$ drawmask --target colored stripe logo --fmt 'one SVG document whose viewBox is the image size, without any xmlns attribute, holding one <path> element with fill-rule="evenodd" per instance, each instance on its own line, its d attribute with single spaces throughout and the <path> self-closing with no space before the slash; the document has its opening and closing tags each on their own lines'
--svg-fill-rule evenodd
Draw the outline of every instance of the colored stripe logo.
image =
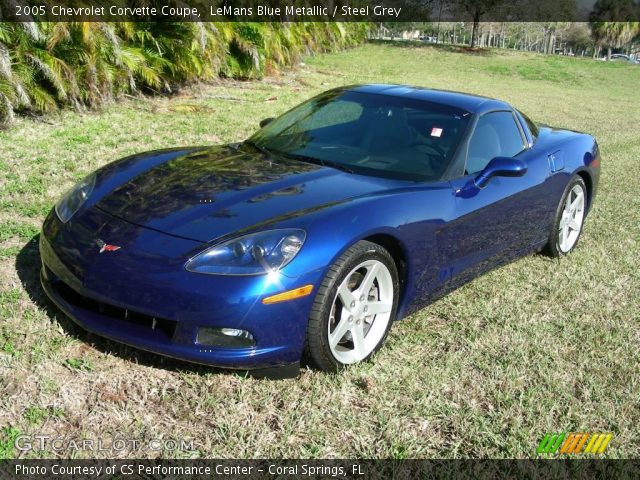
<svg viewBox="0 0 640 480">
<path fill-rule="evenodd" d="M 613 433 L 587 433 L 571 432 L 573 433 L 546 434 L 538 446 L 536 452 L 539 454 L 576 454 L 580 453 L 593 454 L 602 454 L 607 447 L 613 436 Z"/>
</svg>

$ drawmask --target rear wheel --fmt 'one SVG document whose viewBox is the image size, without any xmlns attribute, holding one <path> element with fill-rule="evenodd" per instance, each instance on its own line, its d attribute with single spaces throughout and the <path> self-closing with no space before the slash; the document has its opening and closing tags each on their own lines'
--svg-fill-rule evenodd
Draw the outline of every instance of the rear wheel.
<svg viewBox="0 0 640 480">
<path fill-rule="evenodd" d="M 587 190 L 584 182 L 580 176 L 576 175 L 572 179 L 567 186 L 557 209 L 552 229 L 546 249 L 549 254 L 553 257 L 557 257 L 568 253 L 574 249 L 580 237 L 586 212 L 587 199 L 586 194 Z"/>
<path fill-rule="evenodd" d="M 373 353 L 379 349 L 384 341 L 395 317 L 397 306 L 399 282 L 395 263 L 389 253 L 379 245 L 365 241 L 360 241 L 347 250 L 329 270 L 318 291 L 309 320 L 307 335 L 307 354 L 319 368 L 329 371 L 335 371 L 342 367 L 369 359 Z"/>
</svg>

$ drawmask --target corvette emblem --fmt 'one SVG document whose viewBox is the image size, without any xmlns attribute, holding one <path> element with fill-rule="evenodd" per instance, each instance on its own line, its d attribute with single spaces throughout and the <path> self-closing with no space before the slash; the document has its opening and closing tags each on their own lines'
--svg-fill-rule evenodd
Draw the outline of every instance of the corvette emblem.
<svg viewBox="0 0 640 480">
<path fill-rule="evenodd" d="M 111 252 L 119 250 L 121 247 L 119 246 L 108 244 L 103 241 L 99 238 L 96 242 L 98 246 L 99 247 L 100 247 L 99 253 L 102 253 L 106 251 Z"/>
</svg>

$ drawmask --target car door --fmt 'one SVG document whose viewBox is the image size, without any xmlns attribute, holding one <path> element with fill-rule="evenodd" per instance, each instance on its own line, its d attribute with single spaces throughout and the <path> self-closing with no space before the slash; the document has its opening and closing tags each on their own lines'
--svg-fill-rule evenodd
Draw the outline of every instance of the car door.
<svg viewBox="0 0 640 480">
<path fill-rule="evenodd" d="M 443 267 L 447 272 L 447 277 L 461 282 L 493 267 L 502 261 L 516 256 L 532 242 L 543 217 L 540 201 L 541 185 L 545 180 L 547 173 L 536 168 L 533 172 L 527 171 L 522 177 L 492 177 L 486 186 L 479 189 L 473 181 L 494 157 L 517 157 L 529 165 L 531 156 L 523 129 L 513 112 L 504 110 L 488 112 L 479 117 L 468 142 L 464 175 L 450 181 L 454 200 L 454 218 L 440 232 L 438 242 Z"/>
</svg>

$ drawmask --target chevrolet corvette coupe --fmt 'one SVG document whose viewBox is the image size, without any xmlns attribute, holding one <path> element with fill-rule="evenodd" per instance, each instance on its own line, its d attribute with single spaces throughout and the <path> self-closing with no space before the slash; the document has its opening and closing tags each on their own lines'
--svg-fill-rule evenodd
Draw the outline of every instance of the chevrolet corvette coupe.
<svg viewBox="0 0 640 480">
<path fill-rule="evenodd" d="M 381 84 L 344 87 L 325 92 L 274 119 L 264 119 L 259 130 L 246 141 L 222 146 L 177 148 L 138 154 L 109 164 L 84 178 L 60 199 L 44 222 L 40 243 L 42 263 L 41 280 L 47 295 L 76 323 L 95 334 L 148 351 L 193 362 L 228 368 L 297 372 L 302 359 L 327 372 L 368 359 L 381 347 L 393 323 L 482 273 L 521 256 L 543 250 L 556 257 L 574 250 L 597 191 L 601 156 L 591 135 L 539 125 L 503 101 L 460 93 Z"/>
</svg>

